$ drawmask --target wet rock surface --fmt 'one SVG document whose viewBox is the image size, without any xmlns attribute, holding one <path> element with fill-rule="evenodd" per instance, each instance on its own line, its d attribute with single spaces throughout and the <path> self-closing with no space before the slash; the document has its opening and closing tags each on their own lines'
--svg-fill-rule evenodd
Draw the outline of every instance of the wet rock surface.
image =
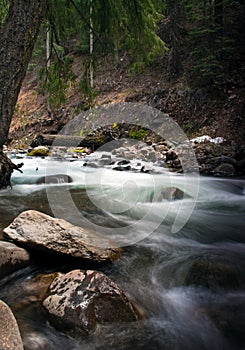
<svg viewBox="0 0 245 350">
<path fill-rule="evenodd" d="M 30 264 L 30 256 L 28 252 L 24 249 L 19 247 L 12 243 L 5 241 L 0 241 L 0 278 L 1 278 L 7 275 L 12 272 L 13 272 Z"/>
<path fill-rule="evenodd" d="M 89 270 L 85 271 L 79 270 L 74 270 L 56 278 L 50 286 L 48 295 L 43 302 L 43 305 L 50 317 L 52 323 L 59 327 L 67 329 L 77 328 L 87 332 L 95 329 L 97 324 L 103 324 L 115 322 L 135 322 L 142 318 L 141 314 L 117 284 L 101 272 Z"/>
</svg>

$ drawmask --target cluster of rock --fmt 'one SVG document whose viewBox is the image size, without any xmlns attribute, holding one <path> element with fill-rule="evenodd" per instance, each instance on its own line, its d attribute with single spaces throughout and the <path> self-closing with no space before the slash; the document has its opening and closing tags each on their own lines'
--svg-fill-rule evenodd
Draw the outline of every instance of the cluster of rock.
<svg viewBox="0 0 245 350">
<path fill-rule="evenodd" d="M 206 142 L 198 144 L 194 144 L 194 148 L 197 160 L 199 164 L 201 174 L 219 176 L 224 176 L 245 175 L 245 146 L 238 146 L 225 143 L 219 144 L 214 144 L 210 142 Z"/>
<path fill-rule="evenodd" d="M 97 152 L 93 153 L 91 148 L 87 147 L 52 147 L 52 152 L 48 146 L 38 146 L 28 151 L 28 156 L 46 156 L 61 157 L 72 160 L 79 158 L 85 159 L 85 166 L 98 167 L 105 166 L 120 171 L 155 172 L 161 172 L 168 171 L 180 173 L 185 172 L 198 172 L 203 175 L 226 176 L 244 175 L 245 171 L 245 147 L 228 144 L 224 140 L 214 143 L 211 138 L 206 137 L 197 142 L 195 138 L 189 142 L 186 141 L 176 146 L 169 141 L 155 138 L 153 141 L 148 137 L 141 141 L 129 139 L 115 140 L 104 145 Z"/>
<path fill-rule="evenodd" d="M 56 272 L 46 275 L 38 276 L 32 281 L 33 287 L 27 289 L 33 292 L 32 298 L 40 302 L 41 307 L 45 309 L 49 320 L 56 328 L 69 331 L 76 329 L 82 332 L 90 332 L 99 324 L 118 322 L 133 322 L 142 320 L 142 314 L 119 286 L 103 273 L 96 270 L 77 269 L 64 273 Z M 4 277 L 17 270 L 31 264 L 34 258 L 48 261 L 50 256 L 53 264 L 61 259 L 87 266 L 95 267 L 101 264 L 110 263 L 121 256 L 121 249 L 117 247 L 115 243 L 98 234 L 83 228 L 75 226 L 61 219 L 55 219 L 45 214 L 32 210 L 21 213 L 8 227 L 4 229 L 5 240 L 0 241 L 0 278 Z M 7 305 L 0 301 L 0 326 L 1 332 L 0 349 L 23 349 L 19 328 L 13 314 Z"/>
</svg>

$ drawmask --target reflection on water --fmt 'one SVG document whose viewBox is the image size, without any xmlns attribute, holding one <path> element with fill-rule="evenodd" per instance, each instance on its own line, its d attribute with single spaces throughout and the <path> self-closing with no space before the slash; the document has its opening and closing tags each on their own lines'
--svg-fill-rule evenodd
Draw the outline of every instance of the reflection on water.
<svg viewBox="0 0 245 350">
<path fill-rule="evenodd" d="M 195 208 L 185 226 L 179 232 L 172 232 L 171 228 L 177 214 L 184 214 L 190 203 L 191 191 L 188 187 L 188 196 L 172 202 L 154 195 L 159 192 L 159 185 L 169 187 L 169 179 L 155 180 L 153 189 L 152 183 L 147 176 L 140 178 L 142 174 L 134 174 L 137 178 L 137 188 L 132 187 L 131 177 L 120 198 L 119 204 L 133 202 L 135 206 L 127 207 L 125 211 L 110 210 L 111 203 L 107 204 L 106 211 L 101 205 L 101 198 L 110 198 L 115 204 L 118 188 L 108 182 L 98 194 L 95 183 L 90 182 L 90 190 L 86 192 L 84 180 L 85 173 L 77 163 L 69 173 L 74 182 L 67 186 L 58 183 L 53 186 L 54 191 L 68 191 L 78 211 L 82 213 L 84 219 L 101 227 L 113 228 L 112 237 L 118 229 L 130 226 L 145 231 L 153 229 L 152 223 L 164 218 L 150 235 L 144 235 L 144 239 L 125 247 L 123 257 L 114 264 L 101 269 L 124 289 L 142 308 L 145 314 L 145 321 L 139 325 L 116 324 L 101 326 L 91 335 L 72 334 L 67 335 L 56 330 L 47 322 L 44 311 L 40 306 L 40 301 L 34 298 L 30 283 L 32 277 L 41 272 L 51 272 L 53 267 L 31 266 L 15 273 L 0 281 L 0 297 L 10 305 L 18 320 L 26 349 L 105 349 L 200 350 L 241 350 L 245 348 L 245 239 L 244 235 L 245 183 L 243 179 L 226 180 L 228 179 L 200 178 L 198 195 L 195 201 Z M 16 215 L 25 209 L 33 209 L 52 214 L 44 184 L 36 185 L 33 181 L 17 178 L 12 190 L 5 190 L 0 193 L 0 231 L 11 222 Z M 198 261 L 227 266 L 235 275 L 236 285 L 215 290 L 187 283 L 187 277 L 193 264 Z M 71 221 L 76 221 L 76 217 L 70 213 L 65 203 L 59 202 L 59 210 L 70 217 Z M 170 184 L 184 190 L 182 176 L 178 176 Z M 125 173 L 117 173 L 117 179 L 125 180 Z M 151 215 L 145 219 L 144 214 L 151 205 Z M 62 266 L 60 270 L 69 271 L 69 266 Z M 141 219 L 141 226 L 133 225 Z M 29 169 L 34 168 L 34 164 L 29 163 Z M 43 176 L 41 163 L 39 175 Z M 28 176 L 37 176 L 30 171 Z M 54 166 L 53 172 L 60 173 Z M 211 281 L 214 285 L 219 281 Z"/>
</svg>

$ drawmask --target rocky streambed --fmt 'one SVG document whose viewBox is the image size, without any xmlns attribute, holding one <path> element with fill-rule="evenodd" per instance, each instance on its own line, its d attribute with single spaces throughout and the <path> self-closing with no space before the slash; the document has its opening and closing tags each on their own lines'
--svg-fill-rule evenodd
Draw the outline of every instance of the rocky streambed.
<svg viewBox="0 0 245 350">
<path fill-rule="evenodd" d="M 68 331 L 89 332 L 94 330 L 98 324 L 103 324 L 113 322 L 137 322 L 143 319 L 142 313 L 119 286 L 103 273 L 95 270 L 87 270 L 88 266 L 94 267 L 103 264 L 110 263 L 121 256 L 121 249 L 115 246 L 115 242 L 88 230 L 72 225 L 64 220 L 53 218 L 45 214 L 31 210 L 22 213 L 3 231 L 7 241 L 0 241 L 0 272 L 2 278 L 17 270 L 32 264 L 33 259 L 45 264 L 49 261 L 53 265 L 57 265 L 57 271 L 47 275 L 37 276 L 30 282 L 32 286 L 30 296 L 34 301 L 38 301 L 38 305 L 46 311 L 47 319 L 59 329 Z M 4 349 L 22 349 L 23 347 L 20 335 L 14 339 L 12 334 L 19 334 L 18 326 L 12 312 L 3 301 L 0 310 L 0 320 L 4 320 L 0 326 L 6 336 L 1 337 L 0 346 Z M 60 273 L 58 267 L 61 262 L 81 266 L 81 269 L 72 270 L 67 273 Z"/>
</svg>

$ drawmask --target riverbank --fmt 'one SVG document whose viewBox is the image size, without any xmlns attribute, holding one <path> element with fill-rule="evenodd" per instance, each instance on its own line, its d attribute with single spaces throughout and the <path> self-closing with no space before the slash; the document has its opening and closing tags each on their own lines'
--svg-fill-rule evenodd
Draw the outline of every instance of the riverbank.
<svg viewBox="0 0 245 350">
<path fill-rule="evenodd" d="M 136 171 L 135 165 L 131 164 L 133 159 L 138 160 L 137 170 L 152 172 L 154 167 L 166 169 L 172 172 L 183 173 L 183 161 L 186 162 L 183 157 L 183 151 L 185 147 L 193 152 L 196 164 L 188 164 L 188 166 L 184 166 L 185 171 L 193 169 L 202 175 L 221 176 L 236 176 L 245 175 L 245 146 L 228 142 L 220 138 L 213 139 L 207 135 L 193 139 L 186 145 L 176 147 L 170 142 L 146 132 L 141 141 L 129 138 L 128 131 L 123 128 L 123 136 L 119 132 L 112 134 L 110 126 L 102 131 L 90 137 L 84 138 L 80 137 L 72 138 L 66 136 L 59 138 L 54 135 L 40 136 L 33 140 L 28 150 L 9 150 L 5 147 L 5 152 L 13 155 L 17 154 L 20 159 L 22 154 L 27 154 L 30 156 L 52 156 L 67 159 L 85 158 L 91 155 L 86 165 L 96 167 L 111 166 L 112 169 L 123 171 L 132 170 Z M 102 160 L 92 153 L 97 152 L 104 153 L 111 152 L 111 155 L 104 155 Z M 52 142 L 61 146 L 52 146 Z M 120 139 L 126 134 L 127 139 Z"/>
</svg>

